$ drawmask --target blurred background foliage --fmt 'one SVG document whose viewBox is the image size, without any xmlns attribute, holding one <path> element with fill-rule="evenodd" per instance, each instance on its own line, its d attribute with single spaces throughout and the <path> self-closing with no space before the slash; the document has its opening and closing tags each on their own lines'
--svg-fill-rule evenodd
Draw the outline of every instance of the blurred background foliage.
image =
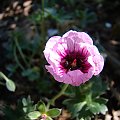
<svg viewBox="0 0 120 120">
<path fill-rule="evenodd" d="M 100 76 L 92 78 L 93 79 L 79 87 L 75 87 L 69 86 L 67 90 L 62 97 L 57 100 L 54 107 L 62 109 L 62 114 L 55 120 L 89 120 L 93 119 L 96 120 L 103 119 L 108 120 L 115 119 L 113 120 L 119 119 L 120 114 L 119 110 L 120 104 L 120 89 L 119 85 L 120 69 L 120 53 L 119 55 L 120 46 L 119 48 L 120 42 L 119 43 L 120 35 L 120 18 L 119 14 L 120 8 L 120 1 L 118 0 L 99 0 L 39 0 L 12 0 L 4 1 L 0 0 L 0 53 L 0 71 L 4 72 L 6 76 L 14 81 L 16 86 L 16 91 L 14 92 L 7 91 L 3 84 L 1 84 L 0 89 L 0 119 L 5 120 L 21 120 L 32 119 L 30 113 L 38 110 L 36 105 L 40 100 L 45 101 L 45 106 L 51 97 L 56 94 L 61 90 L 62 84 L 55 81 L 51 75 L 47 71 L 44 67 L 47 63 L 44 57 L 43 52 L 46 43 L 49 38 L 54 35 L 60 35 L 64 34 L 67 30 L 74 30 L 87 32 L 93 39 L 94 43 L 99 49 L 101 53 L 105 59 L 105 66 L 103 71 Z M 55 119 L 50 116 L 49 120 L 50 119 Z M 40 119 L 39 115 L 36 119 Z"/>
</svg>

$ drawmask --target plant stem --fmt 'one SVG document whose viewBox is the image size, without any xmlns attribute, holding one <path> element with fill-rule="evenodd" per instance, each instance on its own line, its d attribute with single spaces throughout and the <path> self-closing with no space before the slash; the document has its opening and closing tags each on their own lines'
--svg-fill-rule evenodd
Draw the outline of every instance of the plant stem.
<svg viewBox="0 0 120 120">
<path fill-rule="evenodd" d="M 69 84 L 64 84 L 64 85 L 59 93 L 50 100 L 47 105 L 47 109 L 49 109 L 50 105 L 54 105 L 56 100 L 57 99 L 62 96 L 67 88 L 68 88 Z"/>
<path fill-rule="evenodd" d="M 19 61 L 19 60 L 16 53 L 16 45 L 14 48 L 14 54 L 13 52 L 15 59 L 15 60 L 19 67 L 23 70 L 25 70 L 25 69 Z"/>
<path fill-rule="evenodd" d="M 18 50 L 21 56 L 21 57 L 26 65 L 29 66 L 27 61 L 26 60 L 21 48 L 18 42 L 18 40 L 19 39 L 15 38 L 15 43 Z"/>
<path fill-rule="evenodd" d="M 41 21 L 41 30 L 42 42 L 45 40 L 45 27 L 44 14 L 44 0 L 42 0 L 42 8 Z M 40 43 L 41 45 L 41 40 Z"/>
<path fill-rule="evenodd" d="M 9 80 L 1 71 L 0 73 L 0 77 L 6 80 L 6 81 L 10 81 Z"/>
</svg>

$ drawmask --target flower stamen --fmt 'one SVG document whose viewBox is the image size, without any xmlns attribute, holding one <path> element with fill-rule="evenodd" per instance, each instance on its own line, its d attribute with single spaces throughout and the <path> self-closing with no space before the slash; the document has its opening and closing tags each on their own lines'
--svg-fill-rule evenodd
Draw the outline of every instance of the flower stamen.
<svg viewBox="0 0 120 120">
<path fill-rule="evenodd" d="M 77 60 L 75 58 L 74 61 L 71 63 L 71 67 L 74 68 L 77 66 Z"/>
</svg>

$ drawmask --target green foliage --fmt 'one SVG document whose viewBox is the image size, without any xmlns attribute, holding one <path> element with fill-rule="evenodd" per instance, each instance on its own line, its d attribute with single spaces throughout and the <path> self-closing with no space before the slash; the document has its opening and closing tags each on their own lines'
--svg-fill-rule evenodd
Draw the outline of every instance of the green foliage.
<svg viewBox="0 0 120 120">
<path fill-rule="evenodd" d="M 61 114 L 61 110 L 57 108 L 53 108 L 51 109 L 47 108 L 47 107 L 43 101 L 41 101 L 34 105 L 33 102 L 33 100 L 32 102 L 30 97 L 29 95 L 27 99 L 25 98 L 24 98 L 20 101 L 18 103 L 15 109 L 13 109 L 9 106 L 5 106 L 5 109 L 4 107 L 3 111 L 5 115 L 6 116 L 4 116 L 6 120 L 35 120 L 39 118 L 41 118 L 41 119 L 45 117 L 48 120 L 52 120 L 52 118 L 56 118 L 57 117 Z"/>
<path fill-rule="evenodd" d="M 44 102 L 40 101 L 39 103 L 38 101 L 37 107 L 40 112 L 41 113 L 45 113 L 47 108 L 46 107 Z"/>
<path fill-rule="evenodd" d="M 41 44 L 40 38 L 40 34 L 38 34 L 37 27 L 34 36 L 30 39 L 28 39 L 26 35 L 23 31 L 22 29 L 17 29 L 14 31 L 13 31 L 10 33 L 11 37 L 10 41 L 8 41 L 5 45 L 7 52 L 6 56 L 9 61 L 11 61 L 9 65 L 8 63 L 6 66 L 7 71 L 8 69 L 9 75 L 9 76 L 13 76 L 17 73 L 20 77 L 21 75 L 21 79 L 26 79 L 26 81 L 30 81 L 31 82 L 36 81 L 36 89 L 41 92 L 46 92 L 46 88 L 48 85 L 48 89 L 51 85 L 51 83 L 48 84 L 48 76 L 45 75 L 44 70 L 45 69 L 44 66 L 43 50 L 41 46 L 43 46 L 43 44 Z M 7 47 L 8 45 L 8 44 L 12 47 Z M 18 71 L 20 72 L 15 72 Z M 13 58 L 15 59 L 12 59 Z M 45 79 L 47 80 L 44 80 Z"/>
<path fill-rule="evenodd" d="M 68 99 L 64 100 L 63 104 L 67 105 L 68 110 L 71 112 L 72 116 L 72 117 L 77 119 L 77 118 L 81 119 L 81 118 L 85 119 L 90 118 L 95 115 L 101 113 L 101 114 L 105 114 L 108 110 L 106 104 L 107 100 L 101 97 L 102 94 L 104 94 L 107 88 L 106 84 L 102 81 L 100 77 L 95 77 L 87 83 L 78 87 L 73 88 L 71 85 L 66 93 L 68 95 L 70 95 L 71 88 L 73 92 L 72 93 L 73 95 Z"/>
<path fill-rule="evenodd" d="M 23 110 L 23 106 L 21 102 L 22 101 L 19 101 L 16 108 L 14 109 L 9 106 L 5 106 L 4 110 L 3 108 L 4 116 L 5 120 L 26 120 L 25 115 L 26 115 Z"/>
<path fill-rule="evenodd" d="M 27 77 L 30 81 L 38 80 L 40 78 L 39 69 L 38 67 L 33 67 L 35 68 L 29 68 L 25 70 L 22 71 L 22 75 L 23 77 Z"/>
<path fill-rule="evenodd" d="M 48 116 L 46 119 L 47 120 L 54 120 L 52 118 Z"/>
<path fill-rule="evenodd" d="M 51 109 L 47 108 L 47 107 L 43 101 L 38 102 L 35 106 L 36 106 L 36 109 L 33 111 L 28 113 L 27 116 L 32 120 L 40 118 L 42 119 L 43 117 L 43 119 L 46 118 L 48 120 L 52 120 L 52 118 L 56 118 L 57 117 L 61 114 L 61 110 L 57 108 L 53 108 Z"/>
<path fill-rule="evenodd" d="M 80 27 L 82 28 L 86 28 L 88 24 L 89 25 L 91 23 L 96 22 L 97 18 L 95 12 L 89 12 L 89 10 L 87 9 L 83 10 L 76 10 L 76 16 L 79 20 L 80 18 Z"/>
<path fill-rule="evenodd" d="M 38 111 L 35 111 L 28 113 L 28 117 L 32 120 L 34 120 L 41 116 L 40 112 Z"/>
<path fill-rule="evenodd" d="M 9 79 L 10 80 L 6 81 L 6 86 L 9 91 L 13 91 L 14 93 L 15 89 L 15 85 L 13 81 Z"/>
<path fill-rule="evenodd" d="M 46 114 L 51 117 L 54 118 L 60 115 L 61 114 L 61 110 L 57 108 L 51 108 L 53 109 L 49 109 Z"/>
<path fill-rule="evenodd" d="M 25 98 L 22 99 L 23 109 L 24 113 L 28 114 L 28 113 L 33 111 L 37 108 L 33 105 L 33 101 L 32 101 L 30 96 L 29 95 L 27 99 Z"/>
<path fill-rule="evenodd" d="M 34 104 L 33 106 L 33 100 L 32 102 L 30 96 L 28 96 L 27 100 L 26 98 L 22 98 L 24 99 L 18 101 L 17 106 L 14 108 L 16 109 L 14 109 L 9 106 L 5 106 L 5 108 L 3 109 L 5 120 L 30 120 L 28 116 L 28 114 L 29 113 L 31 113 L 31 114 L 29 114 L 29 116 L 33 116 L 31 115 L 33 114 L 30 112 L 34 112 L 36 108 Z M 34 116 L 36 116 L 36 112 L 35 115 Z"/>
<path fill-rule="evenodd" d="M 15 83 L 4 75 L 1 71 L 0 73 L 0 79 L 4 79 L 5 81 L 5 84 L 7 88 L 8 90 L 14 92 L 16 88 Z M 4 84 L 4 83 L 0 82 L 3 86 Z"/>
</svg>

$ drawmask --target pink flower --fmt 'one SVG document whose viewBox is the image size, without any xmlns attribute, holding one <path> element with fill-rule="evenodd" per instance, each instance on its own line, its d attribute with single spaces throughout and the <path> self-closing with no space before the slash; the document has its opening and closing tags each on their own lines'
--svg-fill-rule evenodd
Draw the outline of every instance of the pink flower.
<svg viewBox="0 0 120 120">
<path fill-rule="evenodd" d="M 40 120 L 46 120 L 47 119 L 47 115 L 46 114 L 42 114 L 41 117 L 42 119 Z"/>
<path fill-rule="evenodd" d="M 70 84 L 74 86 L 78 86 L 83 83 L 84 83 L 90 79 L 93 75 L 97 75 L 102 71 L 104 64 L 104 60 L 102 56 L 100 54 L 96 46 L 93 45 L 93 41 L 92 40 L 88 34 L 84 32 L 78 32 L 70 30 L 61 37 L 59 36 L 54 36 L 50 38 L 46 44 L 45 48 L 44 53 L 46 59 L 50 65 L 47 65 L 45 66 L 48 71 L 52 74 L 56 81 L 63 82 L 63 83 Z"/>
</svg>

